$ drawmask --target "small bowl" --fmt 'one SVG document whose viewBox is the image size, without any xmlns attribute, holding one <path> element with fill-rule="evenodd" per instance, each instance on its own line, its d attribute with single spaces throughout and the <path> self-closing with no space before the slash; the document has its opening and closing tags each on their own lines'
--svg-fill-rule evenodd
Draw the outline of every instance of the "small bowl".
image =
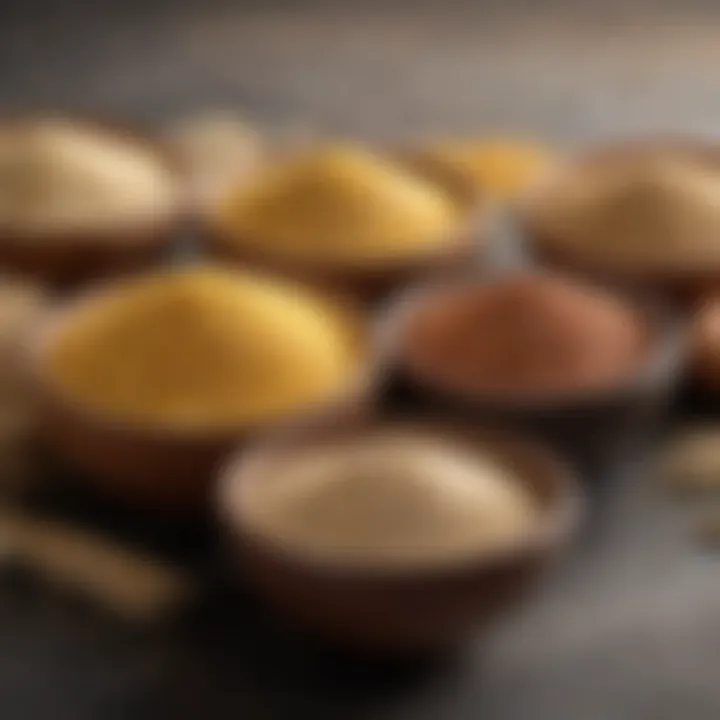
<svg viewBox="0 0 720 720">
<path fill-rule="evenodd" d="M 575 461 L 582 473 L 593 478 L 604 475 L 646 436 L 665 411 L 684 365 L 687 343 L 686 326 L 673 311 L 655 302 L 637 298 L 634 303 L 646 320 L 651 333 L 651 349 L 630 374 L 613 385 L 596 390 L 535 394 L 514 393 L 477 389 L 448 379 L 439 367 L 436 371 L 418 364 L 403 345 L 404 329 L 415 314 L 446 293 L 473 289 L 486 281 L 473 277 L 454 284 L 441 283 L 413 290 L 399 297 L 380 324 L 378 375 L 376 382 L 381 386 L 384 401 L 389 408 L 435 413 L 503 426 L 540 439 L 554 446 Z"/>
<path fill-rule="evenodd" d="M 537 212 L 537 208 L 542 200 L 542 185 L 537 185 L 515 204 L 513 218 L 532 252 L 538 260 L 566 271 L 629 288 L 653 292 L 684 307 L 693 306 L 708 293 L 720 291 L 720 261 L 716 267 L 678 268 L 629 267 L 601 257 L 587 258 L 572 250 L 572 244 L 552 235 Z M 679 136 L 668 135 L 647 138 L 621 140 L 580 153 L 567 164 L 583 172 L 593 173 L 595 168 L 616 161 L 626 161 L 629 155 L 641 156 L 671 151 L 689 157 L 695 157 L 708 164 L 716 165 L 720 174 L 720 145 L 708 140 Z"/>
<path fill-rule="evenodd" d="M 328 263 L 284 257 L 280 253 L 264 252 L 259 244 L 239 241 L 230 235 L 218 220 L 215 208 L 206 208 L 204 215 L 199 221 L 200 232 L 211 255 L 230 262 L 254 266 L 355 298 L 364 303 L 373 303 L 384 300 L 396 290 L 418 281 L 453 273 L 481 261 L 488 245 L 487 214 L 483 206 L 460 181 L 453 179 L 454 186 L 453 200 L 459 204 L 463 216 L 454 235 L 431 249 L 401 258 L 354 264 Z M 437 183 L 434 174 L 440 171 L 403 150 L 390 154 L 397 162 L 415 174 Z"/>
<path fill-rule="evenodd" d="M 91 303 L 104 291 L 102 286 L 86 292 L 51 312 L 32 339 L 29 348 L 31 383 L 37 397 L 37 410 L 40 440 L 69 470 L 78 471 L 77 481 L 88 484 L 96 490 L 126 504 L 187 514 L 207 509 L 216 473 L 221 463 L 231 451 L 244 446 L 258 435 L 323 406 L 325 401 L 351 404 L 364 395 L 367 379 L 361 374 L 350 382 L 347 388 L 274 420 L 223 429 L 176 429 L 122 421 L 108 414 L 89 409 L 56 386 L 46 368 L 47 353 L 64 324 L 78 307 Z"/>
<path fill-rule="evenodd" d="M 396 423 L 365 407 L 356 412 L 303 424 L 231 461 L 221 474 L 219 511 L 230 540 L 230 548 L 239 580 L 248 584 L 298 630 L 309 631 L 332 645 L 373 655 L 403 656 L 446 649 L 471 640 L 474 632 L 483 630 L 525 598 L 550 560 L 569 542 L 581 516 L 581 504 L 578 490 L 571 473 L 562 461 L 540 446 L 514 436 L 480 428 L 430 420 L 402 421 L 403 427 L 416 427 L 446 436 L 486 444 L 507 467 L 514 469 L 522 482 L 541 502 L 545 511 L 536 528 L 510 549 L 423 568 L 360 568 L 316 561 L 291 552 L 249 528 L 232 496 L 237 483 L 263 483 L 265 464 L 318 441 L 351 436 Z"/>
<path fill-rule="evenodd" d="M 173 155 L 158 141 L 139 130 L 104 120 L 70 116 L 60 116 L 65 120 L 75 125 L 118 138 L 149 149 L 161 160 L 175 178 L 177 183 L 176 200 L 171 208 L 154 218 L 90 230 L 73 230 L 51 231 L 43 235 L 28 236 L 21 228 L 0 227 L 0 262 L 7 271 L 38 279 L 61 289 L 88 281 L 124 274 L 155 263 L 167 252 L 175 233 L 186 218 L 186 203 L 182 172 Z M 43 115 L 3 120 L 0 127 L 10 128 L 41 119 Z"/>
</svg>

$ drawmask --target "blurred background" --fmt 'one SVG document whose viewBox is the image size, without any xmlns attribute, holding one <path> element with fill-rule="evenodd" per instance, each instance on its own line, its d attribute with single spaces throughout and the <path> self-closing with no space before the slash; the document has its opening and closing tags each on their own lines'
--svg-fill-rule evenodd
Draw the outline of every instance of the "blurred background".
<svg viewBox="0 0 720 720">
<path fill-rule="evenodd" d="M 476 132 L 481 129 L 517 132 L 561 142 L 577 142 L 606 134 L 653 130 L 688 130 L 716 134 L 720 128 L 720 100 L 716 69 L 720 54 L 720 5 L 710 0 L 607 0 L 603 3 L 562 0 L 330 0 L 242 2 L 238 0 L 5 0 L 0 9 L 0 102 L 4 111 L 66 108 L 161 123 L 203 109 L 234 107 L 260 123 L 391 139 L 415 134 Z M 344 717 L 441 719 L 668 720 L 718 717 L 717 671 L 720 641 L 708 628 L 718 626 L 717 583 L 701 557 L 688 559 L 676 542 L 679 533 L 665 509 L 647 505 L 642 489 L 631 487 L 608 512 L 605 539 L 564 571 L 549 595 L 479 656 L 408 685 L 354 668 L 343 677 L 336 666 L 313 667 L 302 648 L 281 658 L 249 630 L 227 649 L 218 642 L 227 632 L 220 619 L 182 636 L 142 638 L 98 630 L 90 619 L 68 626 L 62 612 L 4 597 L 0 601 L 0 716 L 4 720 L 241 718 Z"/>
<path fill-rule="evenodd" d="M 566 0 L 425 0 L 307 1 L 155 0 L 120 2 L 81 0 L 9 0 L 0 9 L 0 66 L 4 107 L 78 107 L 157 120 L 206 106 L 239 105 L 259 121 L 313 123 L 327 129 L 381 136 L 412 132 L 476 130 L 477 125 L 530 130 L 549 137 L 577 139 L 602 132 L 656 128 L 713 130 L 720 105 L 714 71 L 720 10 L 712 1 L 635 0 L 597 3 Z"/>
</svg>

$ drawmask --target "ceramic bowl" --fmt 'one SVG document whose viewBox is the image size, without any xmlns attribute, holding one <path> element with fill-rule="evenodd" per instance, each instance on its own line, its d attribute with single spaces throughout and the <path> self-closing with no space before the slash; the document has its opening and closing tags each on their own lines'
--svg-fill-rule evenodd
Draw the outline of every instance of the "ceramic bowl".
<svg viewBox="0 0 720 720">
<path fill-rule="evenodd" d="M 374 654 L 403 655 L 443 649 L 465 642 L 524 599 L 537 581 L 544 567 L 570 540 L 581 515 L 580 494 L 570 471 L 560 459 L 540 446 L 510 434 L 433 420 L 407 420 L 401 424 L 483 446 L 513 472 L 542 505 L 541 519 L 515 546 L 425 568 L 351 567 L 321 562 L 294 552 L 248 526 L 244 519 L 243 498 L 254 483 L 262 483 L 269 465 L 315 443 L 355 435 L 394 424 L 397 420 L 383 418 L 366 408 L 343 417 L 303 424 L 230 461 L 221 475 L 219 504 L 221 520 L 229 535 L 233 567 L 241 583 L 249 585 L 292 626 L 339 647 Z"/>
<path fill-rule="evenodd" d="M 418 313 L 449 293 L 473 292 L 478 286 L 496 279 L 470 277 L 453 283 L 438 283 L 401 294 L 391 306 L 380 324 L 378 383 L 388 407 L 463 418 L 511 428 L 550 443 L 574 460 L 583 473 L 593 477 L 605 474 L 641 443 L 665 412 L 685 365 L 687 346 L 687 331 L 681 315 L 652 300 L 627 296 L 647 322 L 650 332 L 650 347 L 628 374 L 612 385 L 598 389 L 530 395 L 520 392 L 481 390 L 449 377 L 445 369 L 418 362 L 405 341 L 405 330 Z"/>
</svg>

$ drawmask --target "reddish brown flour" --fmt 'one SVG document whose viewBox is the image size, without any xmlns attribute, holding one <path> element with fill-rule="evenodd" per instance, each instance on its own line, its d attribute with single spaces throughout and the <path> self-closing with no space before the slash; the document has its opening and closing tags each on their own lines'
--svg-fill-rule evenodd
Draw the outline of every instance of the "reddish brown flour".
<svg viewBox="0 0 720 720">
<path fill-rule="evenodd" d="M 418 309 L 409 322 L 406 338 L 406 350 L 411 362 L 420 373 L 469 390 L 537 394 L 541 395 L 607 387 L 617 383 L 630 374 L 639 362 L 648 342 L 649 330 L 640 313 L 621 298 L 567 279 L 537 274 L 525 274 L 490 283 L 452 289 L 434 297 Z"/>
</svg>

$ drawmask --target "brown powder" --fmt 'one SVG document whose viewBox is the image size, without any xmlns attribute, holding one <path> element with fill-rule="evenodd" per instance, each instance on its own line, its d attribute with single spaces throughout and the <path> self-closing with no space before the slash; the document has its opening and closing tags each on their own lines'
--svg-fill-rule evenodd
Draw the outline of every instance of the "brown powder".
<svg viewBox="0 0 720 720">
<path fill-rule="evenodd" d="M 543 394 L 607 387 L 627 376 L 637 364 L 648 340 L 648 329 L 638 313 L 622 299 L 562 278 L 528 274 L 481 285 L 456 288 L 434 297 L 417 311 L 409 322 L 406 338 L 406 355 L 420 373 L 465 389 Z"/>
</svg>

